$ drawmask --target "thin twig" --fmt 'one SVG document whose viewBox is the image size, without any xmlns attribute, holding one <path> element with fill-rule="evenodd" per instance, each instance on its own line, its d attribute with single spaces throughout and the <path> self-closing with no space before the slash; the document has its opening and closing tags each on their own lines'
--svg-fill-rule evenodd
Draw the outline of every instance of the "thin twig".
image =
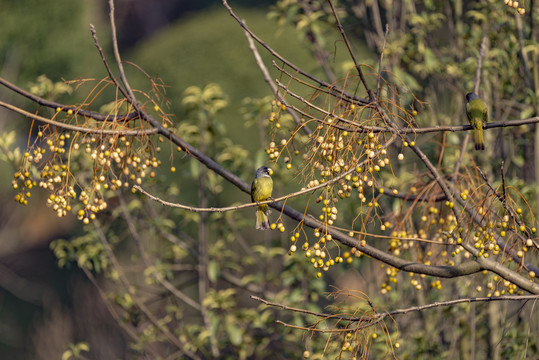
<svg viewBox="0 0 539 360">
<path fill-rule="evenodd" d="M 135 226 L 135 222 L 130 213 L 121 193 L 119 197 L 121 211 L 124 219 L 127 225 L 128 229 L 138 248 L 146 267 L 149 268 L 153 265 L 145 249 L 140 236 Z M 182 292 L 162 276 L 159 272 L 155 272 L 154 278 L 173 295 L 186 304 L 198 311 L 201 311 L 201 305 Z"/>
<path fill-rule="evenodd" d="M 281 308 L 288 311 L 297 312 L 306 315 L 312 315 L 327 320 L 335 320 L 351 322 L 361 322 L 377 320 L 381 320 L 385 317 L 406 314 L 412 312 L 417 312 L 434 308 L 451 306 L 463 303 L 488 302 L 493 301 L 520 301 L 537 300 L 539 299 L 539 295 L 512 295 L 508 296 L 474 297 L 435 302 L 423 305 L 383 312 L 374 313 L 370 316 L 359 316 L 361 317 L 336 314 L 320 313 L 298 308 L 292 307 L 282 304 L 269 301 L 256 296 L 251 296 L 251 298 L 264 304 L 269 306 Z M 343 330 L 350 331 L 350 329 L 334 329 L 337 330 Z"/>
<path fill-rule="evenodd" d="M 20 114 L 26 117 L 64 129 L 81 133 L 123 136 L 136 136 L 156 134 L 158 133 L 158 129 L 153 128 L 141 130 L 123 130 L 103 129 L 91 128 L 69 124 L 64 123 L 46 118 L 39 115 L 28 112 L 10 104 L 0 101 L 0 106 Z"/>
<path fill-rule="evenodd" d="M 482 61 L 487 52 L 487 35 L 482 38 L 477 64 L 474 86 L 474 92 L 479 95 L 479 90 L 481 77 Z"/>
<path fill-rule="evenodd" d="M 339 93 L 343 90 L 332 84 L 330 84 L 322 80 L 318 79 L 312 75 L 304 71 L 280 55 L 251 31 L 243 21 L 239 18 L 228 4 L 227 0 L 222 0 L 223 4 L 227 9 L 232 17 L 236 20 L 243 29 L 248 32 L 251 37 L 268 51 L 271 55 L 277 58 L 295 71 L 309 79 L 329 89 L 335 90 Z M 371 103 L 369 100 L 349 94 L 345 95 L 357 101 L 363 105 L 367 105 Z"/>
<path fill-rule="evenodd" d="M 125 73 L 119 50 L 117 38 L 117 34 L 115 22 L 115 17 L 114 13 L 115 9 L 114 0 L 109 0 L 109 6 L 110 8 L 109 17 L 111 29 L 113 52 L 119 72 L 121 80 L 125 88 L 126 94 L 124 93 L 129 102 L 140 112 L 140 105 L 137 103 L 136 98 L 130 86 Z M 124 92 L 120 88 L 120 91 Z"/>
<path fill-rule="evenodd" d="M 379 59 L 378 79 L 377 80 L 377 98 L 380 98 L 381 85 L 382 73 L 382 63 L 385 50 L 387 37 L 389 32 L 389 26 L 387 23 L 384 37 L 383 42 L 382 48 Z"/>
<path fill-rule="evenodd" d="M 244 33 L 247 39 L 249 47 L 254 57 L 256 62 L 262 73 L 263 77 L 266 82 L 270 87 L 274 95 L 280 102 L 286 106 L 286 111 L 290 114 L 294 121 L 298 126 L 301 126 L 301 120 L 297 113 L 292 109 L 288 106 L 286 100 L 281 96 L 279 94 L 278 88 L 272 80 L 268 70 L 263 61 L 259 53 L 249 32 L 244 30 Z M 302 126 L 303 130 L 308 134 L 312 133 L 311 129 L 305 126 Z"/>
<path fill-rule="evenodd" d="M 503 161 L 502 164 L 501 170 L 502 184 L 502 195 L 495 189 L 488 180 L 487 176 L 479 166 L 477 169 L 486 184 L 500 202 L 505 211 L 510 215 L 512 219 L 519 227 L 523 225 L 522 221 L 513 210 L 512 208 L 507 205 L 506 196 L 505 179 L 503 169 Z M 523 260 L 518 258 L 513 250 L 513 258 L 517 263 L 521 263 Z M 515 231 L 515 235 L 520 238 L 521 242 L 526 240 L 519 232 Z M 525 230 L 525 235 L 531 239 L 532 237 L 528 230 Z M 535 247 L 539 249 L 539 245 L 534 241 L 532 240 Z M 500 247 L 505 249 L 505 246 L 500 246 Z"/>
<path fill-rule="evenodd" d="M 85 267 L 81 267 L 82 271 L 84 272 L 86 276 L 97 290 L 101 298 L 109 313 L 116 322 L 129 336 L 133 341 L 137 341 L 140 339 L 139 334 L 126 324 L 126 322 L 122 319 L 120 314 L 116 310 L 111 303 L 109 296 L 105 292 L 98 283 L 97 279 L 95 277 L 91 271 Z M 145 347 L 144 351 L 149 352 L 153 358 L 158 358 L 159 354 L 151 347 Z M 184 355 L 184 351 L 179 350 L 180 354 Z"/>
<path fill-rule="evenodd" d="M 350 43 L 344 30 L 337 15 L 336 10 L 332 1 L 328 0 L 330 6 L 335 20 L 336 20 L 336 25 L 339 30 L 350 55 L 360 78 L 368 94 L 370 100 L 373 101 L 375 100 L 374 94 L 368 85 L 360 66 L 352 50 Z"/>
<path fill-rule="evenodd" d="M 29 92 L 13 84 L 2 78 L 0 78 L 0 84 L 38 104 L 43 106 L 64 112 L 72 111 L 74 115 L 79 115 L 99 121 L 108 121 L 112 122 L 117 121 L 130 121 L 139 118 L 138 114 L 134 112 L 127 114 L 111 115 L 107 115 L 87 110 L 81 109 L 75 106 L 68 105 L 44 99 Z"/>
<path fill-rule="evenodd" d="M 325 74 L 327 79 L 332 83 L 336 82 L 336 78 L 327 60 L 328 56 L 327 52 L 322 49 L 320 45 L 320 41 L 318 40 L 317 35 L 315 31 L 313 31 L 313 26 L 309 24 L 309 30 L 306 34 L 306 38 L 313 46 L 314 57 L 318 63 L 322 68 Z M 300 2 L 300 6 L 301 6 L 307 18 L 311 17 L 313 13 L 313 10 L 311 5 L 311 1 L 305 0 Z"/>
<path fill-rule="evenodd" d="M 103 51 L 99 43 L 97 36 L 96 30 L 93 24 L 90 24 L 90 30 L 96 47 L 101 57 L 103 63 L 111 80 L 119 91 L 127 98 L 128 97 L 125 91 L 120 85 L 112 73 L 112 71 L 107 61 Z"/>
<path fill-rule="evenodd" d="M 322 188 L 325 188 L 334 184 L 348 175 L 356 171 L 356 168 L 365 164 L 368 160 L 362 162 L 351 166 L 349 170 L 327 181 L 315 186 L 307 188 L 301 190 L 278 198 L 274 198 L 269 200 L 252 203 L 246 203 L 238 205 L 226 207 L 197 207 L 169 202 L 150 194 L 138 185 L 135 185 L 133 188 L 139 191 L 149 198 L 166 206 L 188 210 L 194 212 L 223 212 L 232 211 L 244 208 L 257 206 L 265 204 L 272 204 L 283 201 L 315 191 Z M 393 141 L 388 141 L 385 146 L 379 149 L 379 151 L 388 147 Z"/>
<path fill-rule="evenodd" d="M 134 304 L 141 310 L 157 329 L 159 329 L 171 344 L 174 344 L 177 348 L 193 358 L 200 359 L 198 355 L 187 348 L 182 340 L 172 334 L 168 328 L 149 310 L 145 303 L 141 301 L 139 297 L 133 295 L 132 299 Z M 97 220 L 93 220 L 93 224 L 97 234 L 101 241 L 109 259 L 117 272 L 120 280 L 125 290 L 130 289 L 130 283 L 121 269 L 120 263 L 114 253 L 114 252 L 107 239 L 105 233 Z"/>
<path fill-rule="evenodd" d="M 329 88 L 325 86 L 317 86 L 308 82 L 308 81 L 303 80 L 287 71 L 284 66 L 285 65 L 281 66 L 273 60 L 271 65 L 276 68 L 280 73 L 284 74 L 295 81 L 299 84 L 304 85 L 319 92 L 327 94 L 331 96 L 339 98 L 345 101 L 355 105 L 367 107 L 372 106 L 372 102 L 367 104 L 364 103 L 362 98 L 360 98 L 360 101 L 354 96 L 346 92 L 342 89 L 335 87 Z M 297 74 L 302 74 L 296 71 Z"/>
</svg>

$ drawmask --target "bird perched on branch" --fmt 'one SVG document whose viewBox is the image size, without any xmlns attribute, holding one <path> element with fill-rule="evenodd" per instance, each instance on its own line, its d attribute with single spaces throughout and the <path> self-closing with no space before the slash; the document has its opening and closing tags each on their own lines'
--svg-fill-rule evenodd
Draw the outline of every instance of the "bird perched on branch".
<svg viewBox="0 0 539 360">
<path fill-rule="evenodd" d="M 271 176 L 273 170 L 265 166 L 263 166 L 257 169 L 251 189 L 251 196 L 252 202 L 259 202 L 267 200 L 271 197 L 273 188 L 273 182 Z M 270 227 L 268 216 L 270 212 L 269 208 L 267 204 L 259 205 L 256 211 L 256 229 L 265 230 L 269 229 Z"/>
<path fill-rule="evenodd" d="M 466 107 L 466 112 L 470 123 L 474 128 L 474 141 L 476 150 L 484 150 L 485 148 L 483 136 L 483 128 L 486 124 L 488 120 L 488 112 L 486 103 L 475 93 L 472 92 L 467 94 L 466 95 L 467 102 Z"/>
</svg>

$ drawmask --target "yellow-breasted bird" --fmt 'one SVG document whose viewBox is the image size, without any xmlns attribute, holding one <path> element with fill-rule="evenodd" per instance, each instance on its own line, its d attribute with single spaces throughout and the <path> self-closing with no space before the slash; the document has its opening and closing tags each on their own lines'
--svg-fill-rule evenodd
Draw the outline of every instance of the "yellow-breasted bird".
<svg viewBox="0 0 539 360">
<path fill-rule="evenodd" d="M 474 134 L 475 150 L 484 150 L 485 148 L 483 136 L 483 128 L 486 124 L 488 120 L 488 112 L 486 103 L 475 93 L 471 92 L 471 93 L 466 94 L 467 103 L 466 106 L 466 112 L 470 123 L 474 128 Z"/>
<path fill-rule="evenodd" d="M 273 188 L 273 182 L 270 176 L 272 170 L 265 166 L 263 166 L 257 169 L 254 180 L 251 187 L 251 196 L 252 202 L 259 202 L 267 200 L 271 197 Z M 270 212 L 269 208 L 267 204 L 259 205 L 256 211 L 256 229 L 265 230 L 269 229 L 270 227 L 268 216 Z"/>
</svg>

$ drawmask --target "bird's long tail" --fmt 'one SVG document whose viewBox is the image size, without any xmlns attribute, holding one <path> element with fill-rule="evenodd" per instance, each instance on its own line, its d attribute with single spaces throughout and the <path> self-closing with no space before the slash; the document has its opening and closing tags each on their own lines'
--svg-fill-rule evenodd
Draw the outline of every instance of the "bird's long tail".
<svg viewBox="0 0 539 360">
<path fill-rule="evenodd" d="M 474 127 L 474 135 L 475 149 L 478 150 L 484 150 L 485 148 L 483 137 L 483 128 L 481 123 L 477 121 Z"/>
<path fill-rule="evenodd" d="M 269 212 L 268 210 L 264 210 L 259 208 L 256 211 L 256 229 L 262 230 L 266 230 L 270 228 L 269 219 L 267 215 Z"/>
</svg>

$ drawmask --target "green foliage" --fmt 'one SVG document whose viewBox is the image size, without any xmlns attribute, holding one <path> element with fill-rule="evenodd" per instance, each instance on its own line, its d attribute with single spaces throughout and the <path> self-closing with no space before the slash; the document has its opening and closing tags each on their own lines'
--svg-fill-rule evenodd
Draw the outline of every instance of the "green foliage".
<svg viewBox="0 0 539 360">
<path fill-rule="evenodd" d="M 281 29 L 286 25 L 291 25 L 295 27 L 297 36 L 302 40 L 316 41 L 318 45 L 323 48 L 328 45 L 328 40 L 332 40 L 333 36 L 327 34 L 335 31 L 334 25 L 335 20 L 331 13 L 328 2 L 322 1 L 313 1 L 304 7 L 293 0 L 281 0 L 271 7 L 271 11 L 268 14 L 268 18 L 276 20 Z M 347 13 L 343 11 L 339 11 L 339 15 L 344 18 Z M 336 7 L 339 7 L 338 2 L 336 2 Z"/>
<path fill-rule="evenodd" d="M 64 351 L 61 358 L 62 360 L 79 359 L 83 359 L 84 357 L 81 352 L 89 352 L 90 350 L 88 343 L 84 342 L 78 342 L 80 343 L 72 344 L 68 344 L 68 350 Z"/>
<path fill-rule="evenodd" d="M 9 132 L 5 132 L 1 134 L 0 139 L 0 160 L 8 163 L 14 166 L 14 167 L 21 162 L 22 158 L 21 149 L 18 147 L 14 147 L 16 139 L 16 131 L 10 131 Z"/>
<path fill-rule="evenodd" d="M 29 90 L 31 93 L 40 97 L 48 99 L 53 98 L 51 99 L 57 98 L 61 95 L 66 94 L 70 94 L 74 91 L 71 86 L 63 82 L 53 82 L 45 75 L 40 75 L 35 83 L 30 83 Z"/>
<path fill-rule="evenodd" d="M 536 337 L 529 336 L 530 331 L 529 324 L 525 321 L 519 323 L 517 327 L 512 327 L 506 330 L 501 343 L 501 356 L 504 358 L 527 358 L 533 354 L 537 354 L 539 350 L 539 345 Z"/>
<path fill-rule="evenodd" d="M 69 240 L 59 239 L 51 242 L 50 246 L 58 260 L 58 267 L 70 267 L 72 263 L 76 263 L 78 267 L 84 267 L 99 273 L 108 268 L 110 264 L 110 260 L 104 250 L 103 244 L 99 241 L 95 233 L 88 232 L 83 235 Z"/>
</svg>

